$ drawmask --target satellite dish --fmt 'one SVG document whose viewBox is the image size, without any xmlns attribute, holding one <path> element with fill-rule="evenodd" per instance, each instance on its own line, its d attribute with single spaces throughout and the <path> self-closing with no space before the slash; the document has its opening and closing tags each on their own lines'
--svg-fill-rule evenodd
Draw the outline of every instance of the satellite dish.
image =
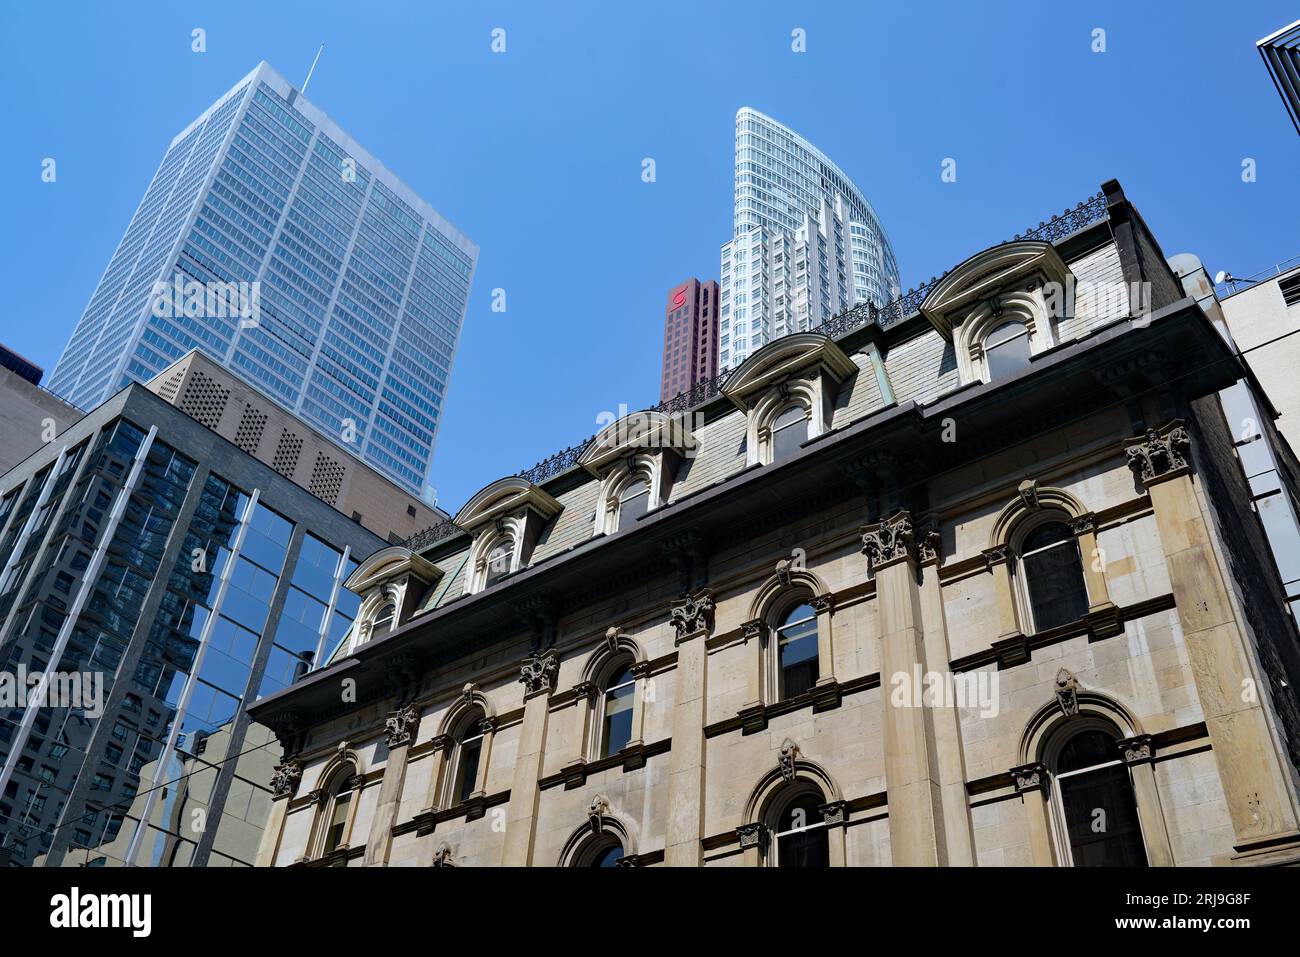
<svg viewBox="0 0 1300 957">
<path fill-rule="evenodd" d="M 1228 272 L 1221 270 L 1215 274 L 1215 278 L 1214 280 L 1216 284 L 1221 284 L 1225 282 L 1228 277 Z"/>
</svg>

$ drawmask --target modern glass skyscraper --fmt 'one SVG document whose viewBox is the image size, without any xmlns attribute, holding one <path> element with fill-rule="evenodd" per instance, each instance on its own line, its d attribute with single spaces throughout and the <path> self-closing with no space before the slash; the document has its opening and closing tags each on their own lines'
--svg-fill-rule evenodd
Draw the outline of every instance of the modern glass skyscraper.
<svg viewBox="0 0 1300 957">
<path fill-rule="evenodd" d="M 49 388 L 85 409 L 93 408 L 130 382 L 147 380 L 192 348 L 202 350 L 341 442 L 407 489 L 424 492 L 479 249 L 264 62 L 174 138 L 49 380 Z"/>
<path fill-rule="evenodd" d="M 809 328 L 861 302 L 886 303 L 900 292 L 898 267 L 892 247 L 871 205 L 848 177 L 812 143 L 766 115 L 743 106 L 736 115 L 735 205 L 733 239 L 722 246 L 719 366 L 734 367 L 772 338 Z"/>
</svg>

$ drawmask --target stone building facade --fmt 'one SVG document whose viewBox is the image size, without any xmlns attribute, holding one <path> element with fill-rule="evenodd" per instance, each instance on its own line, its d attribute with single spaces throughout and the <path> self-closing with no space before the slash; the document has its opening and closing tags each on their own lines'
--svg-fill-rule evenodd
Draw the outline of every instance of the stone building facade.
<svg viewBox="0 0 1300 957">
<path fill-rule="evenodd" d="M 348 582 L 363 598 L 352 636 L 331 664 L 250 708 L 284 746 L 258 864 L 284 866 L 670 866 L 1258 864 L 1300 861 L 1297 795 L 1300 735 L 1296 633 L 1235 458 L 1233 437 L 1214 394 L 1243 377 L 1237 360 L 1172 272 L 1141 217 L 1112 180 L 1099 195 L 1017 239 L 984 251 L 881 311 L 867 306 L 809 332 L 776 339 L 682 407 L 628 416 L 544 468 L 487 485 L 445 527 L 367 558 Z"/>
</svg>

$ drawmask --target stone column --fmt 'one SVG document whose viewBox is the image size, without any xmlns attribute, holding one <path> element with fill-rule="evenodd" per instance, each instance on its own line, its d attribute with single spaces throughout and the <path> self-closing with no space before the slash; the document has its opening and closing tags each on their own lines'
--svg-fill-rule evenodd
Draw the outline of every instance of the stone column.
<svg viewBox="0 0 1300 957">
<path fill-rule="evenodd" d="M 883 704 L 884 755 L 893 864 L 900 866 L 933 866 L 946 864 L 947 859 L 933 717 L 922 702 L 909 700 L 902 706 L 895 705 L 892 687 L 895 676 L 903 676 L 911 689 L 915 672 L 924 670 L 922 610 L 917 579 L 917 559 L 910 514 L 901 510 L 883 521 L 863 528 L 863 550 L 874 569 L 880 638 L 881 699 Z"/>
<path fill-rule="evenodd" d="M 1234 844 L 1239 852 L 1300 841 L 1295 808 L 1286 780 L 1287 773 L 1262 705 L 1247 637 L 1239 620 L 1218 562 L 1207 519 L 1202 512 L 1191 473 L 1191 441 L 1182 423 L 1176 420 L 1159 430 L 1153 429 L 1125 444 L 1129 462 L 1150 497 L 1198 693 L 1234 829 Z"/>
<path fill-rule="evenodd" d="M 677 660 L 670 760 L 665 864 L 669 866 L 701 866 L 704 810 L 705 760 L 704 728 L 707 697 L 707 664 L 706 641 L 712 629 L 714 601 L 709 589 L 702 589 L 674 603 L 671 608 L 671 622 L 677 633 Z"/>
<path fill-rule="evenodd" d="M 420 715 L 418 709 L 409 704 L 392 713 L 386 721 L 385 736 L 389 753 L 386 761 L 377 804 L 368 836 L 363 866 L 387 866 L 391 844 L 393 827 L 396 823 L 403 792 L 409 750 L 417 732 Z"/>
<path fill-rule="evenodd" d="M 533 655 L 522 661 L 520 681 L 525 685 L 524 713 L 513 773 L 502 861 L 503 866 L 524 867 L 531 866 L 540 796 L 539 782 L 542 772 L 550 698 L 558 668 L 558 658 L 552 653 L 544 655 Z"/>
<path fill-rule="evenodd" d="M 936 755 L 943 816 L 943 829 L 949 866 L 973 866 L 975 862 L 974 836 L 966 787 L 966 776 L 959 715 L 955 701 L 939 701 L 932 707 Z M 926 671 L 949 676 L 950 652 L 939 571 L 942 559 L 938 531 L 931 531 L 917 543 L 917 553 L 921 569 L 920 602 L 924 631 L 923 646 Z"/>
<path fill-rule="evenodd" d="M 1110 598 L 1102 553 L 1097 543 L 1095 515 L 1088 513 L 1072 520 L 1069 524 L 1075 536 L 1080 555 L 1084 579 L 1089 601 L 1089 609 L 1086 616 L 1093 638 L 1109 637 L 1123 633 L 1123 624 L 1119 616 L 1119 609 Z"/>
<path fill-rule="evenodd" d="M 1175 863 L 1162 809 L 1153 765 L 1154 751 L 1151 734 L 1143 734 L 1116 742 L 1123 759 L 1128 768 L 1134 789 L 1140 824 L 1150 867 L 1173 867 Z"/>
<path fill-rule="evenodd" d="M 269 818 L 262 834 L 255 862 L 256 867 L 273 867 L 280 845 L 289 804 L 293 797 L 301 780 L 303 769 L 300 761 L 295 757 L 285 759 L 274 768 L 271 782 L 272 802 Z"/>
<path fill-rule="evenodd" d="M 997 641 L 1020 637 L 1022 634 L 1018 620 L 1014 588 L 1010 573 L 1010 545 L 1003 544 L 984 550 L 983 554 L 994 577 L 994 593 L 997 605 L 999 631 Z"/>
<path fill-rule="evenodd" d="M 1048 773 L 1042 763 L 1033 763 L 1011 769 L 1016 792 L 1020 794 L 1024 805 L 1032 865 L 1038 867 L 1052 867 L 1056 865 L 1056 854 L 1052 837 L 1047 794 Z"/>
</svg>

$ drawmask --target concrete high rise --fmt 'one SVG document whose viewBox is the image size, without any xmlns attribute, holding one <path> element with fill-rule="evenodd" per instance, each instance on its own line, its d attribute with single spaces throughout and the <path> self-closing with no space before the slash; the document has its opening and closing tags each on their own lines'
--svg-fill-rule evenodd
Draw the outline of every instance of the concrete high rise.
<svg viewBox="0 0 1300 957">
<path fill-rule="evenodd" d="M 899 273 L 893 250 L 870 204 L 846 174 L 808 140 L 764 114 L 745 107 L 738 111 L 736 121 L 735 202 L 733 239 L 721 246 L 720 368 L 734 367 L 771 339 L 813 327 L 863 301 L 883 304 L 899 294 Z"/>
<path fill-rule="evenodd" d="M 267 64 L 262 63 L 174 138 L 51 376 L 50 388 L 84 409 L 94 408 L 131 381 L 145 381 L 194 348 L 236 372 L 410 491 L 424 492 L 477 258 L 478 248 Z"/>
<path fill-rule="evenodd" d="M 719 286 L 716 281 L 701 281 L 693 277 L 670 288 L 665 309 L 664 338 L 661 385 L 661 400 L 666 401 L 681 393 L 687 392 L 698 382 L 712 379 L 718 373 L 718 320 Z"/>
</svg>

